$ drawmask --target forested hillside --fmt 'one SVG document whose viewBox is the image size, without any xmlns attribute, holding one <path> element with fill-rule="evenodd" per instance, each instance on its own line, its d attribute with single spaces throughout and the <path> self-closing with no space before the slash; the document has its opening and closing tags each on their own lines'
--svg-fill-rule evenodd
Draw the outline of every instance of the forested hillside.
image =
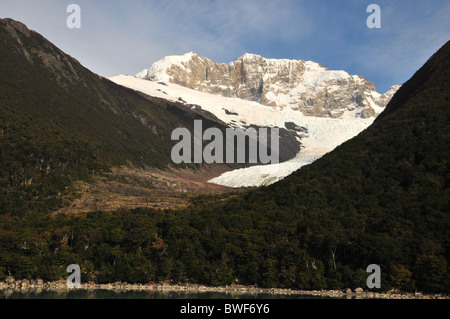
<svg viewBox="0 0 450 319">
<path fill-rule="evenodd" d="M 145 97 L 133 91 L 120 86 L 87 70 L 74 59 L 61 51 L 40 35 L 19 22 L 9 19 L 1 19 L 0 27 L 0 213 L 18 216 L 30 211 L 45 213 L 56 210 L 61 204 L 61 194 L 76 180 L 90 180 L 92 175 L 108 171 L 111 167 L 125 165 L 136 167 L 149 166 L 159 168 L 165 168 L 172 164 L 171 150 L 176 141 L 171 141 L 171 134 L 174 129 L 181 126 L 193 130 L 193 119 L 202 119 L 205 127 L 213 126 L 225 130 L 224 124 L 182 108 L 175 103 Z"/>
</svg>

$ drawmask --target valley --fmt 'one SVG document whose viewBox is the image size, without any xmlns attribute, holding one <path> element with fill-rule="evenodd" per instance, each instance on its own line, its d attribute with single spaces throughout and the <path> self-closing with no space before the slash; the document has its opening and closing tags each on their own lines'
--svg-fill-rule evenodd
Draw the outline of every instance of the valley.
<svg viewBox="0 0 450 319">
<path fill-rule="evenodd" d="M 312 61 L 272 60 L 248 53 L 230 64 L 217 64 L 193 54 L 164 58 L 136 76 L 121 75 L 107 79 L 92 72 L 35 31 L 12 19 L 0 19 L 0 279 L 54 282 L 67 277 L 67 265 L 79 265 L 84 281 L 99 284 L 122 282 L 145 285 L 151 283 L 190 284 L 220 287 L 236 284 L 256 287 L 304 290 L 350 290 L 367 285 L 368 265 L 376 265 L 381 273 L 381 290 L 449 294 L 450 165 L 449 114 L 450 42 L 445 43 L 409 80 L 383 94 L 376 92 L 375 85 L 362 77 L 339 70 L 332 71 Z M 196 163 L 175 165 L 170 153 L 176 143 L 170 136 L 179 128 L 192 132 L 196 120 L 201 120 L 203 129 L 216 128 L 223 134 L 228 128 L 278 128 L 280 132 L 280 164 L 266 166 L 241 164 L 208 165 Z"/>
<path fill-rule="evenodd" d="M 163 170 L 147 167 L 141 169 L 123 166 L 112 168 L 110 173 L 106 173 L 99 175 L 94 175 L 91 182 L 79 181 L 75 182 L 71 187 L 69 195 L 63 197 L 64 206 L 53 213 L 53 215 L 61 214 L 72 215 L 101 211 L 114 211 L 140 208 L 163 209 L 182 209 L 191 204 L 191 200 L 201 195 L 213 195 L 217 196 L 229 194 L 232 189 L 211 183 L 207 181 L 231 169 L 224 166 L 204 166 L 195 170 L 186 168 L 182 169 L 174 168 Z"/>
</svg>

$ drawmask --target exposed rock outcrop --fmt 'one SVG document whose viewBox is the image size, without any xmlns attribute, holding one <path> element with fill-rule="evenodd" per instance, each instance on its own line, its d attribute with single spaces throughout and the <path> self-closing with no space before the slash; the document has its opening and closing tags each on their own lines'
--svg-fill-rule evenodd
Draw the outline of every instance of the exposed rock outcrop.
<svg viewBox="0 0 450 319">
<path fill-rule="evenodd" d="M 330 70 L 312 61 L 277 59 L 267 59 L 258 55 L 246 53 L 235 61 L 230 63 L 217 63 L 206 57 L 201 57 L 191 52 L 181 56 L 169 56 L 155 63 L 151 67 L 140 72 L 136 77 L 148 80 L 162 82 L 169 82 L 193 89 L 227 97 L 235 97 L 256 102 L 276 108 L 283 108 L 287 107 L 301 111 L 304 115 L 338 118 L 346 114 L 363 118 L 376 117 L 385 107 L 394 93 L 398 90 L 400 86 L 393 86 L 386 94 L 381 94 L 376 91 L 375 84 L 358 75 L 351 75 L 344 71 L 338 71 Z"/>
</svg>

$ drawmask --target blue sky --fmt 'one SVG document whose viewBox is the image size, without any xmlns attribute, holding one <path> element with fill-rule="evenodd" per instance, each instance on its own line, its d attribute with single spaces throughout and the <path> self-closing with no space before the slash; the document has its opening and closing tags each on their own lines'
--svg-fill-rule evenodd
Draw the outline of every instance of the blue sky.
<svg viewBox="0 0 450 319">
<path fill-rule="evenodd" d="M 267 58 L 281 58 L 311 60 L 333 69 L 361 75 L 376 84 L 379 92 L 384 93 L 391 85 L 405 83 L 428 58 L 450 39 L 450 0 L 338 0 L 188 0 L 69 0 L 0 0 L 0 18 L 9 17 L 20 21 L 40 33 L 64 51 L 74 57 L 86 67 L 103 76 L 112 76 L 120 74 L 135 74 L 166 55 L 183 54 L 191 51 L 219 62 L 231 62 L 246 52 L 259 54 Z M 69 29 L 66 25 L 67 14 L 66 9 L 71 2 L 81 7 L 81 29 Z M 370 3 L 378 4 L 381 9 L 381 29 L 369 29 L 365 23 L 369 14 L 365 11 Z"/>
</svg>

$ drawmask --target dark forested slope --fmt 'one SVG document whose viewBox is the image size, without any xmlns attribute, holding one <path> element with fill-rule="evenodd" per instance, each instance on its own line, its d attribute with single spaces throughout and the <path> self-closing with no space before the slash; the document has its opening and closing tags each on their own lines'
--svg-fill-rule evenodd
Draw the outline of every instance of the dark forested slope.
<svg viewBox="0 0 450 319">
<path fill-rule="evenodd" d="M 192 130 L 194 119 L 204 119 L 204 127 L 213 126 L 224 129 L 223 124 L 179 108 L 176 104 L 146 97 L 118 85 L 89 71 L 74 59 L 60 50 L 40 35 L 19 22 L 9 19 L 0 19 L 0 214 L 18 215 L 28 211 L 52 212 L 59 204 L 57 195 L 75 180 L 89 178 L 91 173 L 106 170 L 111 167 L 128 164 L 139 167 L 146 165 L 153 167 L 164 168 L 171 164 L 171 149 L 175 142 L 171 141 L 171 134 L 174 129 L 181 126 Z"/>
<path fill-rule="evenodd" d="M 323 262 L 328 277 L 338 282 L 343 280 L 347 265 L 354 269 L 363 269 L 372 262 L 382 266 L 386 281 L 401 287 L 411 287 L 415 285 L 423 290 L 448 289 L 449 284 L 450 232 L 450 120 L 450 42 L 448 42 L 397 92 L 383 113 L 375 120 L 374 124 L 352 140 L 348 141 L 310 166 L 301 169 L 282 181 L 265 189 L 258 190 L 248 195 L 242 205 L 248 211 L 266 210 L 270 206 L 275 221 L 289 212 L 292 223 L 288 234 L 299 241 L 310 254 Z"/>
</svg>

